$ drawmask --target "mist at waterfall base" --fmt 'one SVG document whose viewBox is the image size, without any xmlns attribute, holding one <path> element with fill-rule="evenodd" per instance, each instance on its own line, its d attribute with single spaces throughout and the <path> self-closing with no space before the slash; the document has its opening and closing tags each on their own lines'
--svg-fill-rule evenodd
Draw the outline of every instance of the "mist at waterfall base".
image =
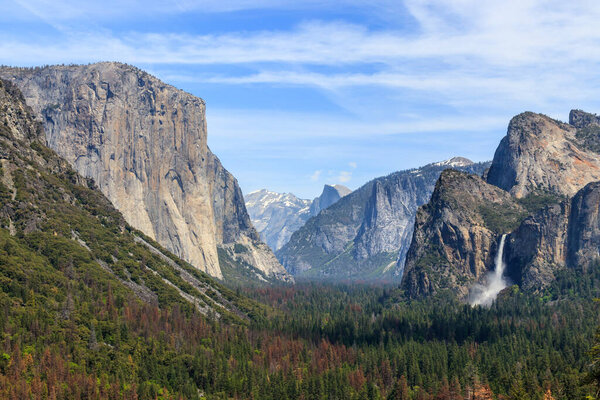
<svg viewBox="0 0 600 400">
<path fill-rule="evenodd" d="M 509 285 L 509 281 L 503 276 L 506 266 L 503 260 L 503 253 L 505 244 L 506 234 L 502 235 L 495 260 L 494 271 L 487 272 L 486 279 L 487 285 L 476 284 L 472 289 L 470 295 L 470 304 L 475 305 L 490 306 L 496 298 L 499 292 Z"/>
</svg>

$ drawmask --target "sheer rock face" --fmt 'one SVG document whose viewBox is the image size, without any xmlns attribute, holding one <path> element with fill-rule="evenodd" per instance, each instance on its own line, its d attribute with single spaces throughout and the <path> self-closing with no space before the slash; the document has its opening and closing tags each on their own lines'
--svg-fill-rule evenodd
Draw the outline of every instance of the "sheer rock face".
<svg viewBox="0 0 600 400">
<path fill-rule="evenodd" d="M 509 277 L 525 289 L 536 290 L 547 286 L 554 278 L 556 271 L 565 268 L 571 268 L 585 270 L 590 264 L 600 258 L 600 182 L 594 182 L 585 186 L 572 198 L 546 207 L 523 221 L 519 228 L 510 234 L 505 251 Z"/>
<path fill-rule="evenodd" d="M 517 198 L 523 198 L 534 189 L 547 191 L 571 197 L 587 183 L 600 180 L 600 159 L 598 155 L 598 135 L 590 131 L 592 123 L 597 120 L 593 115 L 576 111 L 571 113 L 571 120 L 575 125 L 566 124 L 552 119 L 544 115 L 527 112 L 514 117 L 510 122 L 507 135 L 502 140 L 496 151 L 487 177 L 487 181 L 509 192 Z"/>
<path fill-rule="evenodd" d="M 425 201 L 426 192 L 419 190 L 417 181 L 408 176 L 398 176 L 396 181 L 389 185 L 389 182 L 375 181 L 372 187 L 372 192 L 367 203 L 363 222 L 354 240 L 354 258 L 359 259 L 365 259 L 373 254 L 397 252 L 400 243 L 406 243 L 412 233 L 412 224 L 414 217 L 414 210 Z"/>
<path fill-rule="evenodd" d="M 569 124 L 576 128 L 581 129 L 592 126 L 600 126 L 600 117 L 595 114 L 588 113 L 581 110 L 571 110 L 569 116 Z"/>
<path fill-rule="evenodd" d="M 457 157 L 446 161 L 427 165 L 421 168 L 397 172 L 371 181 L 341 199 L 312 218 L 301 228 L 293 234 L 289 242 L 277 252 L 277 256 L 291 273 L 299 276 L 322 279 L 399 279 L 402 275 L 405 257 L 412 235 L 415 215 L 418 207 L 428 201 L 434 189 L 435 183 L 441 172 L 448 168 L 457 168 L 476 173 L 482 173 L 489 163 L 474 163 L 469 160 Z"/>
<path fill-rule="evenodd" d="M 478 176 L 454 170 L 446 170 L 441 174 L 429 203 L 419 209 L 416 218 L 414 233 L 407 257 L 402 286 L 410 297 L 420 297 L 434 294 L 442 290 L 451 290 L 461 298 L 466 297 L 472 284 L 478 281 L 488 270 L 493 269 L 493 260 L 496 253 L 500 235 L 518 223 L 524 211 L 507 192 L 487 183 Z M 503 214 L 497 219 L 494 214 L 496 210 Z"/>
<path fill-rule="evenodd" d="M 552 204 L 525 219 L 518 228 L 509 235 L 506 242 L 505 255 L 508 276 L 512 282 L 516 283 L 527 290 L 535 290 L 546 287 L 554 278 L 556 271 L 565 267 L 566 263 L 569 216 L 571 208 L 570 201 L 566 200 L 557 204 Z"/>
<path fill-rule="evenodd" d="M 261 242 L 246 212 L 241 191 L 235 179 L 208 148 L 204 101 L 166 84 L 137 68 L 117 63 L 99 63 L 85 66 L 56 66 L 34 69 L 0 68 L 0 75 L 14 82 L 22 91 L 27 101 L 44 124 L 48 145 L 66 159 L 83 175 L 94 179 L 101 190 L 123 214 L 127 221 L 190 263 L 216 277 L 222 277 L 216 247 L 238 242 L 252 246 L 259 254 L 255 267 L 270 275 L 285 277 L 285 272 L 272 253 Z"/>
<path fill-rule="evenodd" d="M 568 231 L 569 238 L 568 243 L 567 256 L 569 265 L 575 268 L 587 268 L 590 263 L 600 258 L 600 182 L 595 182 L 587 185 L 573 198 L 572 203 Z"/>
<path fill-rule="evenodd" d="M 331 185 L 325 184 L 320 196 L 314 199 L 310 206 L 310 216 L 314 216 L 318 215 L 320 211 L 327 208 L 338 201 L 343 197 L 351 193 L 350 189 L 342 185 L 337 184 L 335 185 Z"/>
</svg>

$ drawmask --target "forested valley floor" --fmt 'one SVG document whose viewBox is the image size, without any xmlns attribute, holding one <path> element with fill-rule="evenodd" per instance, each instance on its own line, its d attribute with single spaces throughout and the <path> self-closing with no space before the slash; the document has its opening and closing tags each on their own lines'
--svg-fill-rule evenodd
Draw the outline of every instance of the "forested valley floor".
<svg viewBox="0 0 600 400">
<path fill-rule="evenodd" d="M 546 292 L 535 295 L 521 293 L 516 286 L 506 291 L 491 308 L 472 307 L 443 296 L 428 301 L 407 302 L 396 287 L 358 284 L 331 286 L 308 284 L 269 288 L 237 289 L 236 296 L 244 294 L 265 305 L 256 304 L 249 321 L 225 322 L 205 317 L 183 303 L 166 301 L 159 307 L 145 304 L 123 292 L 115 292 L 103 275 L 58 264 L 53 272 L 9 280 L 6 275 L 18 276 L 18 261 L 25 263 L 28 256 L 18 239 L 2 233 L 0 237 L 0 254 L 15 261 L 15 269 L 2 268 L 2 284 L 0 322 L 2 350 L 0 357 L 0 398 L 147 399 L 207 398 L 212 399 L 440 399 L 476 398 L 541 399 L 581 399 L 594 392 L 586 380 L 592 343 L 599 316 L 598 305 L 591 300 L 598 295 L 600 271 L 597 267 L 583 276 L 565 272 Z M 54 280 L 57 273 L 82 277 L 86 282 L 78 284 Z"/>
</svg>

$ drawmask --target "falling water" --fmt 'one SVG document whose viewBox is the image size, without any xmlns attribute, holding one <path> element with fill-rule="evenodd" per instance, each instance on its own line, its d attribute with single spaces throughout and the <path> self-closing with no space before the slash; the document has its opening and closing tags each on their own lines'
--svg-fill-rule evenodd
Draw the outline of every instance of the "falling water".
<svg viewBox="0 0 600 400">
<path fill-rule="evenodd" d="M 495 299 L 499 292 L 508 286 L 508 282 L 503 275 L 506 266 L 503 259 L 503 253 L 505 244 L 506 234 L 503 234 L 500 241 L 497 254 L 495 260 L 495 268 L 493 272 L 488 273 L 487 278 L 487 286 L 480 285 L 476 285 L 473 289 L 471 296 L 471 305 L 480 305 L 489 306 Z"/>
</svg>

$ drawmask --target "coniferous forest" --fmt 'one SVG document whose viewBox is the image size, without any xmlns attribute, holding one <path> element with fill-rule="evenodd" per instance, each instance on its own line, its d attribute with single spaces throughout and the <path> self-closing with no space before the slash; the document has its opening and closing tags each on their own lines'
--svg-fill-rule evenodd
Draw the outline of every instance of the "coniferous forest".
<svg viewBox="0 0 600 400">
<path fill-rule="evenodd" d="M 256 301 L 252 318 L 227 323 L 201 314 L 193 308 L 167 299 L 158 306 L 148 305 L 112 287 L 110 278 L 73 263 L 52 260 L 52 251 L 42 249 L 39 257 L 25 251 L 23 243 L 34 238 L 13 239 L 3 232 L 0 247 L 2 260 L 9 260 L 11 268 L 2 268 L 1 320 L 2 344 L 0 387 L 2 398 L 71 399 L 162 399 L 197 398 L 220 399 L 455 399 L 459 398 L 558 399 L 583 398 L 594 393 L 590 353 L 599 311 L 592 298 L 597 295 L 600 271 L 596 268 L 583 278 L 564 274 L 542 295 L 523 294 L 515 286 L 490 308 L 472 307 L 446 298 L 417 302 L 406 301 L 395 287 L 366 285 L 336 286 L 305 285 L 237 290 L 236 296 L 247 295 Z M 39 266 L 46 261 L 52 266 L 47 272 Z"/>
</svg>

